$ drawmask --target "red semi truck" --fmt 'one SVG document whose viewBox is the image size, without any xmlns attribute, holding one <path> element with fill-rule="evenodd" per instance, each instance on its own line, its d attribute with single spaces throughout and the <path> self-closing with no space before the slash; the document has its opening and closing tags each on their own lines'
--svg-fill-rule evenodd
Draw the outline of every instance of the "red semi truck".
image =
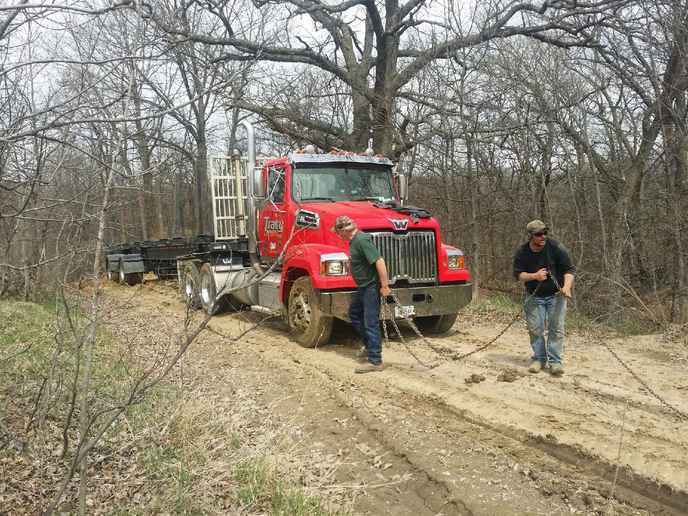
<svg viewBox="0 0 688 516">
<path fill-rule="evenodd" d="M 407 187 L 405 177 L 395 174 L 391 160 L 380 156 L 340 152 L 325 154 L 309 149 L 280 158 L 266 160 L 256 168 L 252 126 L 247 123 L 249 150 L 246 158 L 218 158 L 212 160 L 211 184 L 215 234 L 188 240 L 178 239 L 117 245 L 106 249 L 106 267 L 110 277 L 132 284 L 140 281 L 144 272 L 168 273 L 175 271 L 188 302 L 213 314 L 223 307 L 250 307 L 256 311 L 280 312 L 288 322 L 294 338 L 302 345 L 312 347 L 325 343 L 330 337 L 334 318 L 348 320 L 348 309 L 355 286 L 349 270 L 348 244 L 330 230 L 339 215 L 349 215 L 361 230 L 370 233 L 386 262 L 394 298 L 393 315 L 400 318 L 412 317 L 421 331 L 433 334 L 444 333 L 452 327 L 460 310 L 470 302 L 472 294 L 471 276 L 466 268 L 463 251 L 441 242 L 439 223 L 425 210 L 404 205 Z"/>
</svg>

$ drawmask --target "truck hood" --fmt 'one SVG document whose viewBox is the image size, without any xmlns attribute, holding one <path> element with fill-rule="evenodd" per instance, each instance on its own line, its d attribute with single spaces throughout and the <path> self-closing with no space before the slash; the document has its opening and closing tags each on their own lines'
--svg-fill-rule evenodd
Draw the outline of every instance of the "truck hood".
<svg viewBox="0 0 688 516">
<path fill-rule="evenodd" d="M 401 213 L 391 208 L 378 207 L 369 201 L 350 201 L 348 202 L 326 203 L 307 203 L 300 206 L 302 210 L 310 211 L 318 214 L 320 218 L 320 225 L 323 231 L 329 232 L 338 216 L 345 215 L 350 216 L 361 230 L 371 230 L 375 229 L 386 230 L 424 230 L 433 229 L 437 234 L 438 224 L 434 218 L 415 218 L 408 214 Z"/>
</svg>

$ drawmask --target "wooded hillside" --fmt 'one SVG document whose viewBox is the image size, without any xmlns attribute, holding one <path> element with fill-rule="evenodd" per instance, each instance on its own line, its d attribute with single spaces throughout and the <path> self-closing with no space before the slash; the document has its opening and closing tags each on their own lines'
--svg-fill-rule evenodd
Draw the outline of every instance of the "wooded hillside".
<svg viewBox="0 0 688 516">
<path fill-rule="evenodd" d="M 69 1 L 58 6 L 13 0 L 0 6 L 0 294 L 18 294 L 29 300 L 60 283 L 89 273 L 100 234 L 104 243 L 212 232 L 207 196 L 208 157 L 245 147 L 237 122 L 248 117 L 260 126 L 260 152 L 275 155 L 311 142 L 321 149 L 363 150 L 368 144 L 397 161 L 399 172 L 411 176 L 412 203 L 427 207 L 441 220 L 446 241 L 466 250 L 478 287 L 515 289 L 510 272 L 512 251 L 523 238 L 525 222 L 536 217 L 549 222 L 553 236 L 569 248 L 579 269 L 576 298 L 579 308 L 601 318 L 641 317 L 657 324 L 688 321 L 686 211 L 688 5 L 684 2 L 593 1 L 481 2 L 262 0 Z"/>
</svg>

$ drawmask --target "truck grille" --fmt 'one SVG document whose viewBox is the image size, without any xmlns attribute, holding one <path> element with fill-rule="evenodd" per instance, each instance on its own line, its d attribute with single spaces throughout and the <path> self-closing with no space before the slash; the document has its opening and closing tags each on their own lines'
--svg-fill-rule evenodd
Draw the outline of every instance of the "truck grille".
<svg viewBox="0 0 688 516">
<path fill-rule="evenodd" d="M 437 266 L 435 236 L 433 231 L 412 231 L 402 234 L 387 232 L 370 232 L 373 242 L 384 258 L 388 271 L 390 283 L 394 283 L 399 279 L 407 280 L 411 283 L 435 282 L 437 274 Z"/>
</svg>

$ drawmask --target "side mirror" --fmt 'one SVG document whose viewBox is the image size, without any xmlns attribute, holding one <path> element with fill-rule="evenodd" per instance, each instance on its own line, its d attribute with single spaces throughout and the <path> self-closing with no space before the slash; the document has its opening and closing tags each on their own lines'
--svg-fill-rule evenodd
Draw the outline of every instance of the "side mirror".
<svg viewBox="0 0 688 516">
<path fill-rule="evenodd" d="M 261 168 L 254 168 L 251 173 L 251 178 L 250 178 L 253 183 L 253 194 L 256 199 L 264 199 L 266 196 L 266 190 L 264 182 L 262 180 L 262 172 Z"/>
<path fill-rule="evenodd" d="M 401 203 L 405 203 L 408 199 L 408 176 L 403 174 L 398 175 L 399 187 L 399 192 Z"/>
</svg>

